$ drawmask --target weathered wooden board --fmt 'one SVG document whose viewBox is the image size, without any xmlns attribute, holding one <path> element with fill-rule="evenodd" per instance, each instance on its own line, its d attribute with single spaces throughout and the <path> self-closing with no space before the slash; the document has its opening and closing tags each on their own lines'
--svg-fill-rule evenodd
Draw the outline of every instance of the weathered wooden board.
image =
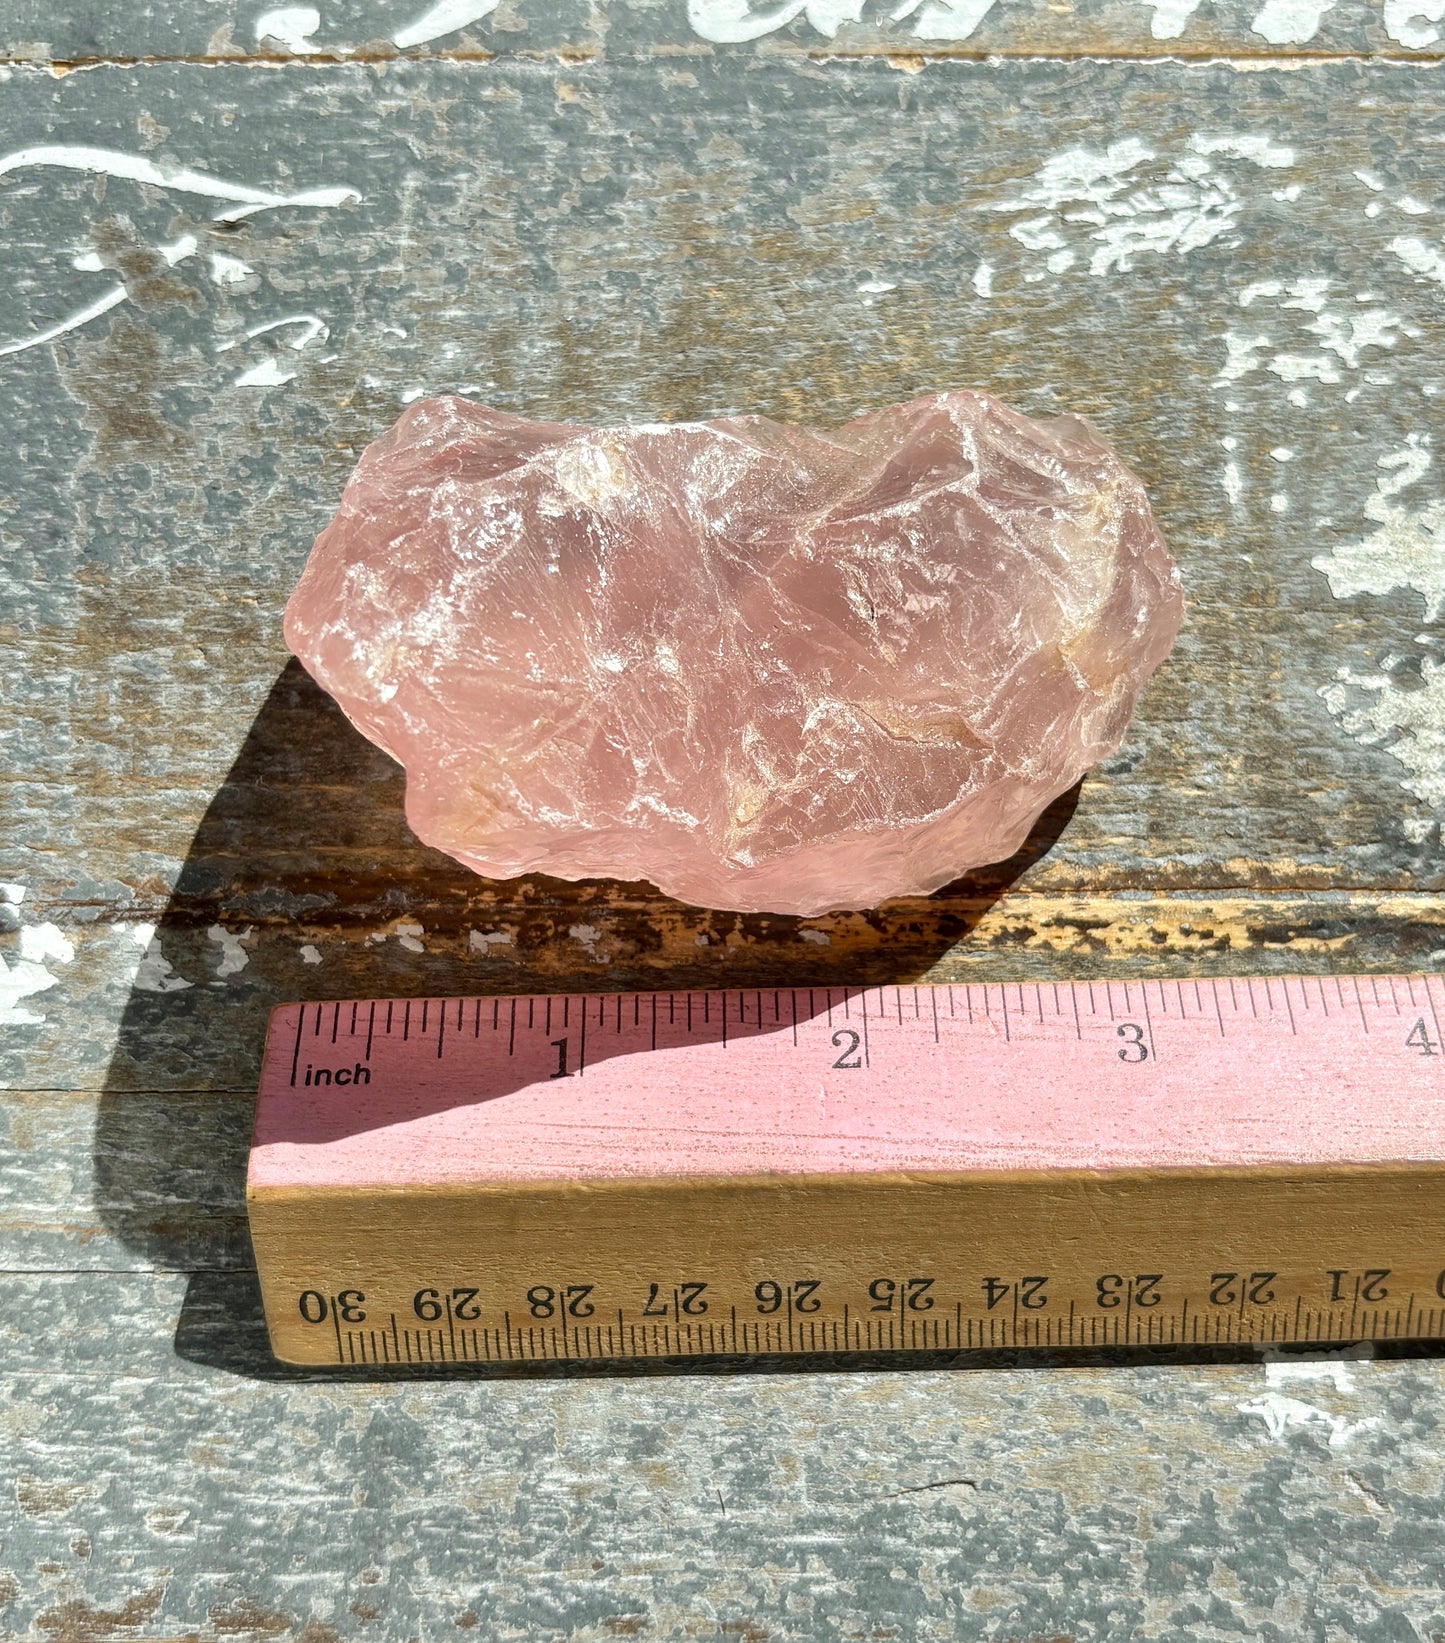
<svg viewBox="0 0 1445 1643">
<path fill-rule="evenodd" d="M 911 0 L 577 0 L 413 0 L 320 0 L 316 6 L 237 4 L 235 0 L 162 0 L 121 8 L 96 0 L 50 5 L 41 0 L 12 0 L 3 19 L 0 55 L 11 61 L 65 64 L 147 60 L 381 60 L 404 53 L 475 59 L 515 55 L 577 59 L 700 56 L 741 49 L 765 55 L 934 57 L 999 55 L 1247 57 L 1374 55 L 1431 60 L 1442 56 L 1445 32 L 1436 0 L 1136 0 Z"/>
<path fill-rule="evenodd" d="M 218 1373 L 214 1348 L 256 1322 L 244 1289 L 211 1283 L 184 1316 L 179 1357 L 153 1326 L 182 1303 L 177 1278 L 3 1279 L 3 1350 L 31 1367 L 12 1379 L 7 1409 L 7 1525 L 0 1596 L 8 1636 L 82 1640 L 439 1638 L 456 1634 L 527 1643 L 553 1638 L 866 1639 L 1281 1637 L 1375 1643 L 1436 1635 L 1445 1624 L 1437 1566 L 1445 1482 L 1435 1429 L 1439 1394 L 1434 1364 L 1335 1361 L 1292 1368 L 979 1369 L 969 1373 L 684 1375 L 353 1384 Z"/>
<path fill-rule="evenodd" d="M 253 7 L 158 1 L 138 8 L 10 6 L 2 42 L 13 57 L 113 67 L 4 70 L 0 406 L 14 454 L 0 486 L 0 1305 L 1 1626 L 14 1635 L 85 1640 L 437 1637 L 1015 1638 L 1214 1635 L 1392 1640 L 1441 1634 L 1438 1446 L 1445 1382 L 1437 1363 L 1241 1367 L 583 1379 L 363 1386 L 279 1379 L 259 1332 L 240 1193 L 261 1023 L 277 998 L 555 988 L 1435 967 L 1445 950 L 1445 671 L 1437 672 L 1442 496 L 1434 440 L 1445 373 L 1444 114 L 1433 68 L 1363 58 L 1439 54 L 1437 6 L 1226 6 L 980 6 L 971 31 L 924 39 L 925 6 L 885 27 L 882 7 L 769 7 L 751 42 L 710 42 L 721 7 L 506 5 L 409 49 L 451 60 L 337 62 L 407 30 L 402 7 L 319 5 L 311 62 L 190 61 L 287 53 Z M 1190 624 L 1119 756 L 1051 811 L 1020 858 L 925 900 L 811 921 L 698 913 L 634 885 L 481 882 L 409 837 L 398 777 L 284 657 L 279 608 L 359 449 L 418 391 L 465 388 L 515 409 L 578 418 L 687 416 L 742 409 L 822 417 L 960 382 L 1096 417 L 1144 474 L 1188 580 Z M 943 60 L 986 52 L 1133 55 L 1280 55 L 1276 65 Z"/>
<path fill-rule="evenodd" d="M 0 362 L 0 386 L 22 459 L 6 482 L 5 693 L 16 734 L 5 774 L 7 877 L 25 890 L 11 950 L 63 940 L 29 979 L 70 978 L 43 1001 L 51 1032 L 20 1031 L 12 1084 L 96 1087 L 152 923 L 166 924 L 134 999 L 184 1022 L 198 1007 L 168 981 L 227 982 L 216 1002 L 256 986 L 245 1042 L 263 1002 L 280 993 L 530 986 L 580 973 L 609 985 L 676 983 L 709 965 L 741 983 L 786 973 L 881 979 L 988 959 L 1010 974 L 1130 961 L 1400 966 L 1437 953 L 1442 867 L 1435 807 L 1445 795 L 1429 533 L 1439 507 L 1429 434 L 1445 361 L 1438 186 L 1427 159 L 1445 127 L 1431 71 L 1356 64 L 1242 75 L 1226 67 L 937 64 L 915 77 L 888 64 L 696 63 L 666 120 L 652 106 L 653 64 L 424 63 L 292 73 L 163 65 L 54 78 L 17 70 L 5 106 L 25 145 L 61 150 L 0 178 L 0 216 L 18 275 L 0 303 L 12 345 L 113 298 L 114 308 Z M 416 392 L 463 387 L 540 415 L 662 417 L 744 408 L 824 418 L 957 381 L 983 383 L 1030 410 L 1068 404 L 1098 417 L 1145 474 L 1186 574 L 1192 610 L 1178 653 L 1148 692 L 1126 749 L 1047 819 L 1026 858 L 923 903 L 828 920 L 738 919 L 684 910 L 631 886 L 485 885 L 409 839 L 396 774 L 283 659 L 279 606 L 358 449 Z M 169 1030 L 147 1027 L 145 1068 L 123 1047 L 115 1076 L 127 1086 L 184 1085 L 206 1060 L 251 1068 L 227 1035 L 161 1051 Z M 1105 151 L 1094 136 L 1101 101 L 1130 135 Z M 254 205 L 242 188 L 312 200 L 218 220 Z M 164 160 L 228 185 L 140 170 Z"/>
</svg>

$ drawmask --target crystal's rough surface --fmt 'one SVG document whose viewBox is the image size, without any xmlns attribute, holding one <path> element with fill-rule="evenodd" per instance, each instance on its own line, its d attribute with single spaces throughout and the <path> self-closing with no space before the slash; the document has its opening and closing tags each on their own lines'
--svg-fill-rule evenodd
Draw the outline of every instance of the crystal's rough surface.
<svg viewBox="0 0 1445 1643">
<path fill-rule="evenodd" d="M 1018 849 L 1042 808 L 1120 743 L 1139 688 L 1170 650 L 1183 612 L 1179 576 L 1154 524 L 1140 483 L 1087 424 L 1068 416 L 1033 422 L 977 392 L 919 398 L 820 433 L 751 416 L 691 424 L 594 428 L 533 422 L 451 396 L 417 403 L 364 454 L 286 609 L 288 643 L 359 728 L 407 767 L 407 817 L 418 835 L 483 874 L 645 878 L 687 903 L 809 915 L 926 891 Z"/>
</svg>

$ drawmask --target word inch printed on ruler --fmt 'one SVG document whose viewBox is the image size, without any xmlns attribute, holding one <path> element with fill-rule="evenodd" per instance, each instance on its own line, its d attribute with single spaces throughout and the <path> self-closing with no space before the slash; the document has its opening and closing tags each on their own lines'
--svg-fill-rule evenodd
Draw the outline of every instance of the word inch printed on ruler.
<svg viewBox="0 0 1445 1643">
<path fill-rule="evenodd" d="M 1208 1343 L 1319 1343 L 1445 1335 L 1445 986 L 1439 977 L 1403 976 L 889 987 L 355 1001 L 283 1006 L 271 1016 L 249 1172 L 248 1205 L 274 1352 L 288 1363 L 374 1366 L 581 1359 Z"/>
</svg>

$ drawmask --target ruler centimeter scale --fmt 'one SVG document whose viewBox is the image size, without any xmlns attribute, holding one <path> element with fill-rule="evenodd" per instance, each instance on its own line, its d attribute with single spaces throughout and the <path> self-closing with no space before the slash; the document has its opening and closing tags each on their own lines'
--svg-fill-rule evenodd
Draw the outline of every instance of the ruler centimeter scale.
<svg viewBox="0 0 1445 1643">
<path fill-rule="evenodd" d="M 271 1015 L 246 1193 L 273 1350 L 288 1363 L 374 1366 L 755 1354 L 1231 1343 L 1319 1343 L 1445 1335 L 1445 982 L 1430 975 L 811 988 L 373 1000 L 283 1005 Z"/>
</svg>

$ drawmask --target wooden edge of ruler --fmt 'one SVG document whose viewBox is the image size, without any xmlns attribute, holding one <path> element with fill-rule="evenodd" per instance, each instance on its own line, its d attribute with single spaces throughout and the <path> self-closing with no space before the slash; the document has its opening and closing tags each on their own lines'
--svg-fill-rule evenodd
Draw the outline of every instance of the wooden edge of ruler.
<svg viewBox="0 0 1445 1643">
<path fill-rule="evenodd" d="M 1445 1158 L 1425 1160 L 1314 1161 L 1109 1167 L 1008 1167 L 955 1170 L 878 1170 L 847 1173 L 763 1172 L 740 1174 L 605 1176 L 574 1178 L 439 1180 L 431 1182 L 383 1185 L 330 1182 L 246 1185 L 245 1198 L 248 1207 L 313 1200 L 375 1202 L 489 1197 L 518 1202 L 554 1197 L 619 1195 L 631 1199 L 719 1193 L 790 1191 L 805 1193 L 850 1191 L 861 1184 L 880 1190 L 924 1188 L 964 1190 L 985 1187 L 1041 1188 L 1063 1182 L 1122 1186 L 1193 1179 L 1236 1182 L 1345 1181 L 1360 1177 L 1377 1178 L 1383 1183 L 1397 1177 L 1437 1176 L 1445 1185 Z M 1445 1252 L 1445 1200 L 1442 1196 L 1442 1256 Z"/>
<path fill-rule="evenodd" d="M 258 1189 L 248 1199 L 273 1351 L 287 1363 L 384 1365 L 987 1348 L 1319 1343 L 1445 1336 L 1445 1163 L 1108 1171 L 1002 1171 L 458 1185 L 371 1190 Z"/>
</svg>

